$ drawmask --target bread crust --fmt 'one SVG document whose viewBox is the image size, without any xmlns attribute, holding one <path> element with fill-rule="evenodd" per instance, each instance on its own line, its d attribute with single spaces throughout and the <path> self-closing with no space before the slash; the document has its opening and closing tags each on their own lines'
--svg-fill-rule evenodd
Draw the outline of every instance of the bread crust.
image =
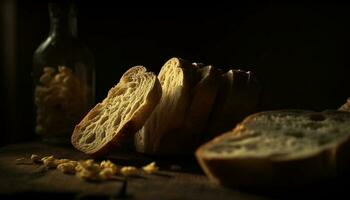
<svg viewBox="0 0 350 200">
<path fill-rule="evenodd" d="M 289 158 L 274 157 L 272 156 L 241 157 L 221 158 L 216 156 L 212 157 L 206 155 L 204 150 L 232 136 L 241 137 L 240 130 L 244 129 L 248 123 L 254 123 L 253 119 L 260 115 L 265 115 L 272 112 L 291 114 L 290 112 L 309 114 L 317 113 L 317 112 L 298 110 L 275 110 L 277 111 L 261 112 L 249 116 L 233 130 L 217 137 L 198 148 L 195 154 L 198 161 L 204 172 L 212 182 L 229 187 L 238 188 L 253 188 L 257 189 L 268 188 L 276 188 L 303 187 L 331 179 L 343 174 L 349 170 L 350 156 L 350 132 L 343 140 L 307 155 L 299 157 Z M 335 113 L 338 111 L 328 111 L 328 113 Z"/>
<path fill-rule="evenodd" d="M 131 138 L 133 139 L 134 135 L 142 126 L 152 112 L 159 101 L 162 93 L 161 87 L 159 81 L 156 77 L 152 72 L 147 72 L 146 68 L 142 66 L 135 66 L 124 73 L 122 77 L 116 86 L 110 89 L 106 98 L 102 103 L 98 103 L 94 108 L 92 108 L 75 128 L 71 137 L 71 141 L 74 147 L 79 150 L 87 154 L 94 156 L 100 156 L 109 152 L 110 148 L 117 146 L 124 146 Z M 124 123 L 121 128 L 114 132 L 107 143 L 101 146 L 88 150 L 82 147 L 79 140 L 85 134 L 83 128 L 95 122 L 93 121 L 95 116 L 99 115 L 104 109 L 108 109 L 104 103 L 107 99 L 116 98 L 114 93 L 116 87 L 121 84 L 126 84 L 130 82 L 133 76 L 141 76 L 146 79 L 148 84 L 151 84 L 149 90 L 144 92 L 145 97 L 145 101 L 140 105 L 132 115 L 129 120 Z M 112 113 L 118 115 L 122 115 L 122 113 Z M 140 74 L 137 70 L 141 70 Z M 105 125 L 99 125 L 102 126 L 107 126 Z"/>
</svg>

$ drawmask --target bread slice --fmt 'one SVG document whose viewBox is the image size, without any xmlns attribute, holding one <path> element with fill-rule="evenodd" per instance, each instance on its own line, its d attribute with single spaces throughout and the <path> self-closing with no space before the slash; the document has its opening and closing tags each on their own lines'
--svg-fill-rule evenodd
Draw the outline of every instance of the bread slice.
<svg viewBox="0 0 350 200">
<path fill-rule="evenodd" d="M 214 106 L 212 110 L 210 121 L 209 121 L 206 134 L 205 133 L 206 141 L 216 136 L 232 129 L 239 122 L 244 118 L 257 110 L 260 100 L 261 88 L 257 81 L 255 76 L 252 72 L 248 71 L 240 70 L 234 70 L 232 69 L 221 75 L 219 90 L 216 98 Z"/>
<path fill-rule="evenodd" d="M 126 138 L 133 138 L 135 133 L 139 130 L 152 112 L 159 101 L 162 93 L 161 87 L 159 81 L 154 73 L 148 72 L 146 68 L 142 66 L 135 66 L 126 71 L 121 78 L 117 85 L 110 89 L 106 98 L 92 109 L 88 113 L 75 128 L 71 138 L 71 141 L 75 148 L 87 154 L 95 155 L 105 153 L 111 145 L 122 145 Z"/>
<path fill-rule="evenodd" d="M 218 137 L 200 147 L 196 152 L 196 157 L 204 171 L 212 181 L 229 187 L 254 188 L 277 187 L 298 186 L 321 182 L 328 179 L 333 178 L 349 169 L 350 157 L 350 112 L 332 111 L 318 112 L 299 110 L 278 110 L 276 111 L 268 111 L 255 114 L 248 117 L 233 130 Z"/>
<path fill-rule="evenodd" d="M 198 146 L 202 143 L 205 129 L 209 121 L 210 114 L 212 111 L 214 103 L 216 99 L 217 93 L 219 89 L 219 86 L 221 71 L 214 67 L 210 65 L 207 66 L 195 64 L 197 72 L 200 76 L 199 81 L 195 85 L 191 92 L 192 96 L 191 102 L 187 111 L 186 117 L 183 125 L 180 131 L 184 133 L 188 136 L 188 140 L 191 140 L 190 145 L 186 148 L 183 146 L 179 147 L 183 150 L 187 149 L 185 150 L 188 152 L 193 153 Z"/>
<path fill-rule="evenodd" d="M 164 133 L 155 150 L 151 154 L 191 154 L 191 156 L 202 142 L 203 137 L 216 96 L 218 88 L 220 71 L 212 66 L 199 65 L 195 63 L 191 63 L 194 65 L 195 72 L 194 78 L 192 78 L 193 85 L 190 89 L 190 100 L 184 116 L 183 123 L 175 129 L 170 129 Z M 159 123 L 163 123 L 161 117 Z"/>
<path fill-rule="evenodd" d="M 159 73 L 158 78 L 161 84 L 163 93 L 160 101 L 155 110 L 146 122 L 143 127 L 139 130 L 135 136 L 135 142 L 136 150 L 139 152 L 151 154 L 167 153 L 170 151 L 177 151 L 181 146 L 180 142 L 190 142 L 187 137 L 186 133 L 179 131 L 182 126 L 183 126 L 187 111 L 191 101 L 191 90 L 193 86 L 198 78 L 196 72 L 195 74 L 196 67 L 182 59 L 178 58 L 171 58 L 164 64 Z M 173 141 L 171 142 L 165 142 L 167 141 Z M 163 143 L 167 145 L 162 145 Z"/>
</svg>

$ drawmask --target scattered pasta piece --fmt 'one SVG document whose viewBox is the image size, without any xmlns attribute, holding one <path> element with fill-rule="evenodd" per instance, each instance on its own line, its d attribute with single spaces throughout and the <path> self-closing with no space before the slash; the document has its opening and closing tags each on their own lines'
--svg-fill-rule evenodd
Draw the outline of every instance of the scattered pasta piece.
<svg viewBox="0 0 350 200">
<path fill-rule="evenodd" d="M 33 163 L 42 163 L 41 159 L 38 155 L 34 154 L 32 154 L 30 158 Z"/>
<path fill-rule="evenodd" d="M 136 167 L 132 166 L 125 166 L 121 168 L 121 174 L 125 176 L 132 176 L 137 175 L 138 171 L 138 169 Z"/>
<path fill-rule="evenodd" d="M 101 169 L 110 169 L 113 173 L 114 174 L 118 173 L 118 167 L 112 162 L 108 160 L 107 161 L 103 160 L 105 161 L 102 161 L 100 165 Z"/>
<path fill-rule="evenodd" d="M 119 174 L 126 176 L 135 176 L 140 172 L 138 168 L 133 166 L 124 166 L 122 167 L 118 166 L 109 160 L 104 160 L 100 163 L 96 162 L 92 159 L 82 160 L 78 161 L 67 159 L 56 159 L 53 155 L 41 157 L 33 153 L 30 157 L 31 163 L 35 163 L 42 164 L 47 169 L 56 169 L 66 174 L 75 174 L 79 178 L 90 181 L 101 181 L 111 179 L 114 175 Z M 159 168 L 154 161 L 142 167 L 142 169 L 145 173 L 150 174 L 157 172 Z M 23 162 L 26 158 L 17 158 L 15 162 Z"/>
<path fill-rule="evenodd" d="M 155 162 L 151 162 L 151 163 L 141 168 L 148 174 L 151 174 L 157 171 L 158 171 L 159 167 L 155 165 L 157 164 Z"/>
<path fill-rule="evenodd" d="M 106 179 L 110 179 L 115 173 L 112 168 L 106 168 L 102 169 L 99 173 L 99 177 L 100 175 L 101 179 L 106 180 Z"/>
<path fill-rule="evenodd" d="M 74 174 L 76 173 L 75 166 L 75 165 L 69 162 L 64 162 L 66 163 L 62 163 L 57 166 L 57 169 L 62 172 L 65 173 L 70 174 Z"/>
</svg>

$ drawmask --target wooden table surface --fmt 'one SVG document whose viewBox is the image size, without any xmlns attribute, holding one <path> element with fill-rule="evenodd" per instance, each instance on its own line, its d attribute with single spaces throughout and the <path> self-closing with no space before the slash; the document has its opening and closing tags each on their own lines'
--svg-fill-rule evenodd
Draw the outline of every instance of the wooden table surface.
<svg viewBox="0 0 350 200">
<path fill-rule="evenodd" d="M 174 200 L 181 199 L 201 199 L 199 200 L 212 199 L 218 200 L 225 199 L 249 200 L 252 199 L 267 199 L 272 197 L 270 196 L 262 195 L 230 189 L 212 184 L 202 172 L 196 161 L 193 157 L 160 158 L 150 157 L 134 153 L 121 153 L 106 157 L 117 164 L 122 165 L 131 165 L 140 167 L 152 161 L 156 161 L 160 169 L 158 173 L 148 175 L 143 173 L 139 176 L 126 178 L 122 176 L 117 176 L 113 180 L 101 182 L 88 182 L 71 175 L 64 174 L 57 170 L 46 170 L 43 166 L 30 163 L 30 159 L 31 154 L 37 154 L 41 156 L 53 155 L 59 158 L 65 158 L 77 160 L 90 158 L 70 147 L 61 147 L 38 143 L 21 143 L 0 148 L 0 199 L 10 198 L 23 199 L 27 199 L 32 196 L 35 199 L 118 199 L 170 199 Z M 19 162 L 15 160 L 23 157 L 27 161 Z M 123 186 L 125 190 L 121 193 Z"/>
</svg>

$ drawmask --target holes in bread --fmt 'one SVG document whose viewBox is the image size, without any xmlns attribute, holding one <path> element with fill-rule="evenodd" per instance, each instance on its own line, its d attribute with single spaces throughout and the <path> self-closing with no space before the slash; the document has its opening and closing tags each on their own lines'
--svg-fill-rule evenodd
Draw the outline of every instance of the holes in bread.
<svg viewBox="0 0 350 200">
<path fill-rule="evenodd" d="M 83 132 L 84 130 L 85 132 L 86 127 L 87 129 L 88 124 L 86 124 L 78 129 L 81 129 L 79 130 Z M 80 136 L 80 135 L 79 134 L 79 136 Z"/>
<path fill-rule="evenodd" d="M 94 123 L 90 124 L 84 124 L 80 129 L 81 132 L 84 132 L 86 129 L 91 130 L 95 128 L 96 124 Z M 82 137 L 82 133 L 81 135 L 80 133 L 78 138 L 80 139 Z"/>
<path fill-rule="evenodd" d="M 89 144 L 93 142 L 95 140 L 96 136 L 95 132 L 94 134 L 92 134 L 89 136 L 88 137 L 85 141 L 85 143 Z"/>
<path fill-rule="evenodd" d="M 127 107 L 126 107 L 123 113 L 125 113 L 125 115 L 129 114 L 131 109 L 131 107 L 129 106 Z"/>
<path fill-rule="evenodd" d="M 95 128 L 96 127 L 96 123 L 94 123 L 88 126 L 89 130 L 91 130 Z"/>
<path fill-rule="evenodd" d="M 116 127 L 118 127 L 120 123 L 121 119 L 121 117 L 122 116 L 118 115 L 114 122 L 113 126 Z"/>
<path fill-rule="evenodd" d="M 120 95 L 124 94 L 127 89 L 128 88 L 123 87 L 120 87 L 116 88 L 116 89 L 112 94 L 111 96 L 112 98 Z"/>
<path fill-rule="evenodd" d="M 99 124 L 102 125 L 107 121 L 109 117 L 108 116 L 104 116 L 100 121 Z"/>
<path fill-rule="evenodd" d="M 83 135 L 82 134 L 78 134 L 77 136 L 77 140 L 80 141 L 80 139 L 81 139 Z"/>
<path fill-rule="evenodd" d="M 106 134 L 104 130 L 101 134 L 101 137 L 103 140 L 106 136 Z"/>
<path fill-rule="evenodd" d="M 128 87 L 133 88 L 134 88 L 138 85 L 137 84 L 136 82 L 130 82 L 129 84 L 128 82 Z"/>
<path fill-rule="evenodd" d="M 94 108 L 93 109 L 90 113 L 87 118 L 89 119 L 87 120 L 91 120 L 94 119 L 100 114 L 101 110 L 100 111 L 99 106 L 97 106 Z"/>
<path fill-rule="evenodd" d="M 324 121 L 326 119 L 324 115 L 320 114 L 313 114 L 309 116 L 309 119 L 313 121 Z"/>
</svg>

